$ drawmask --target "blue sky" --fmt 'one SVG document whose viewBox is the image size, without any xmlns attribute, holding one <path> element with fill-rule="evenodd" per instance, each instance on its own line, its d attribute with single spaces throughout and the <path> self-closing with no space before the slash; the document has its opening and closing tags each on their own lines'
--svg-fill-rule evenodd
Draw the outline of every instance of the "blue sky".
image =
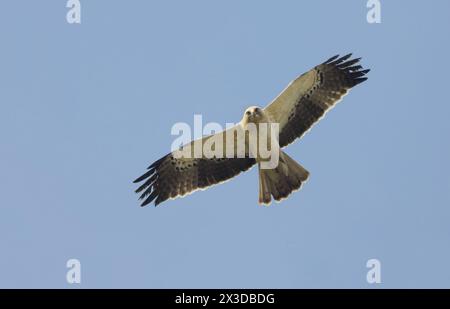
<svg viewBox="0 0 450 309">
<path fill-rule="evenodd" d="M 67 24 L 65 1 L 2 1 L 0 13 L 1 60 L 0 71 L 0 287 L 114 288 L 367 288 L 450 287 L 450 160 L 450 109 L 448 95 L 450 1 L 382 1 L 382 24 L 368 24 L 366 1 L 117 1 L 82 1 L 81 25 Z M 140 208 L 132 181 L 150 163 L 168 152 L 173 139 L 169 132 L 175 121 L 193 123 L 193 114 L 202 114 L 205 122 L 238 122 L 246 106 L 268 104 L 293 78 L 335 54 L 350 52 L 362 57 L 364 66 L 372 69 L 368 81 L 359 86 L 302 139 L 285 150 L 311 172 L 311 178 L 301 190 L 282 203 L 265 209 L 257 205 L 258 189 L 256 168 L 220 186 L 154 207 Z M 66 281 L 66 261 L 72 258 L 81 260 L 82 285 L 69 285 Z M 382 284 L 369 285 L 366 280 L 366 261 L 374 257 L 381 262 Z"/>
</svg>

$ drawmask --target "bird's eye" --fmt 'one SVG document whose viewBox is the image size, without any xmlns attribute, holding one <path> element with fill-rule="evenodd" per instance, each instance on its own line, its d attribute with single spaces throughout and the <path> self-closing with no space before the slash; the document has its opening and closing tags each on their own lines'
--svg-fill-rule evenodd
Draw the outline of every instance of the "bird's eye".
<svg viewBox="0 0 450 309">
<path fill-rule="evenodd" d="M 250 116 L 251 112 L 250 111 L 246 111 L 246 115 L 249 116 Z"/>
</svg>

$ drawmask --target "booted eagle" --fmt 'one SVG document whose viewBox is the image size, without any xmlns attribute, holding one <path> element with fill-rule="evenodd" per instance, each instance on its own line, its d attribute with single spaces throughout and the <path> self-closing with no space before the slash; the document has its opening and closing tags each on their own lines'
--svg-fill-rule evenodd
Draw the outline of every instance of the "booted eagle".
<svg viewBox="0 0 450 309">
<path fill-rule="evenodd" d="M 169 199 L 180 197 L 228 180 L 258 164 L 259 172 L 259 203 L 269 205 L 272 199 L 279 201 L 287 197 L 294 191 L 298 190 L 308 178 L 309 172 L 280 149 L 301 137 L 337 103 L 346 95 L 351 88 L 368 79 L 364 76 L 371 70 L 365 70 L 358 63 L 360 59 L 351 59 L 351 54 L 339 58 L 337 55 L 331 58 L 295 79 L 265 108 L 253 106 L 246 110 L 241 121 L 235 126 L 222 132 L 204 137 L 164 156 L 149 166 L 147 171 L 133 182 L 138 183 L 143 182 L 136 190 L 144 206 L 154 201 L 155 206 Z M 258 151 L 253 150 L 248 141 L 248 135 L 241 133 L 246 131 L 249 124 L 259 124 L 261 123 L 277 124 L 279 133 L 275 142 L 270 146 L 277 150 L 278 164 L 272 168 L 262 168 L 263 160 Z M 203 153 L 198 156 L 184 154 L 191 153 L 198 145 L 203 146 L 213 143 L 220 155 L 210 155 Z M 237 147 L 242 141 L 245 145 L 244 150 Z"/>
</svg>

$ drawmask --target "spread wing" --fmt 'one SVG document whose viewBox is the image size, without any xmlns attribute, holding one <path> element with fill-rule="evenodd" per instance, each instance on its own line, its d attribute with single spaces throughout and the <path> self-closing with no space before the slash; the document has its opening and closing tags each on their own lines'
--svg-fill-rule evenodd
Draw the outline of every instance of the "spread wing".
<svg viewBox="0 0 450 309">
<path fill-rule="evenodd" d="M 363 70 L 362 66 L 357 64 L 361 58 L 350 60 L 351 54 L 339 58 L 335 56 L 292 81 L 282 93 L 272 102 L 265 108 L 265 112 L 269 114 L 273 122 L 278 122 L 280 130 L 279 141 L 281 148 L 291 143 L 296 139 L 301 137 L 319 120 L 323 117 L 326 112 L 342 99 L 342 97 L 348 93 L 349 89 L 366 80 L 365 75 L 371 70 Z"/>
<path fill-rule="evenodd" d="M 178 150 L 170 153 L 155 162 L 148 167 L 148 171 L 134 181 L 136 183 L 144 181 L 142 185 L 135 192 L 141 194 L 140 199 L 144 200 L 140 206 L 145 206 L 154 200 L 155 206 L 169 199 L 180 197 L 201 189 L 205 189 L 213 185 L 221 183 L 236 176 L 240 173 L 247 170 L 256 163 L 255 159 L 248 156 L 248 149 L 242 141 L 245 136 L 240 125 L 222 132 L 193 141 L 189 144 L 184 146 Z M 204 151 L 200 151 L 199 155 L 195 155 L 198 149 L 202 149 L 202 146 Z"/>
</svg>

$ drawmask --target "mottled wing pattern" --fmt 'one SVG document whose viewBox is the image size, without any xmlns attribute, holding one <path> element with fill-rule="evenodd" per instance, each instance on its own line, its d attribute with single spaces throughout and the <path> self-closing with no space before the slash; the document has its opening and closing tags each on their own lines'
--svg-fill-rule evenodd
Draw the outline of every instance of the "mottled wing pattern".
<svg viewBox="0 0 450 309">
<path fill-rule="evenodd" d="M 184 147 L 180 150 L 170 153 L 150 165 L 147 172 L 134 181 L 136 183 L 143 182 L 141 186 L 136 190 L 136 193 L 141 193 L 140 199 L 144 200 L 140 206 L 144 206 L 154 201 L 155 206 L 169 199 L 180 197 L 201 189 L 205 189 L 213 185 L 221 183 L 236 176 L 240 173 L 249 169 L 256 163 L 255 159 L 248 156 L 248 151 L 244 150 L 241 156 L 237 157 L 237 150 L 236 146 L 239 138 L 235 131 L 233 135 L 234 137 L 234 158 L 228 158 L 225 156 L 226 152 L 226 135 L 226 131 L 194 141 Z M 199 143 L 203 145 L 208 142 L 211 142 L 210 138 L 214 138 L 218 141 L 223 141 L 221 155 L 205 157 L 205 154 L 198 158 L 193 157 L 195 145 Z M 178 151 L 187 151 L 191 155 L 180 158 Z M 229 130 L 237 130 L 235 127 Z"/>
<path fill-rule="evenodd" d="M 364 76 L 371 70 L 363 70 L 362 66 L 358 64 L 360 58 L 350 60 L 351 54 L 339 58 L 335 56 L 302 75 L 288 85 L 286 89 L 269 105 L 265 109 L 269 114 L 274 122 L 279 122 L 280 126 L 280 132 L 279 139 L 280 147 L 283 147 L 291 143 L 296 139 L 301 137 L 331 108 L 353 87 L 368 79 Z"/>
</svg>

